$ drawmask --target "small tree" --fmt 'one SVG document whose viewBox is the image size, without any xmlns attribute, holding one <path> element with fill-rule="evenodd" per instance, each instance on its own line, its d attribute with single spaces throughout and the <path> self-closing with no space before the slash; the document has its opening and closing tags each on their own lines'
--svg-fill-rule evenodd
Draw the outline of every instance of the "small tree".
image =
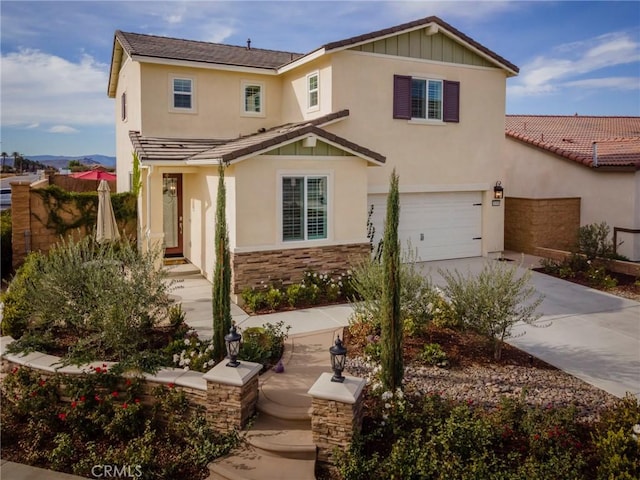
<svg viewBox="0 0 640 480">
<path fill-rule="evenodd" d="M 400 275 L 400 247 L 398 237 L 398 229 L 400 210 L 399 202 L 398 179 L 394 168 L 390 178 L 390 188 L 387 200 L 387 210 L 384 234 L 384 246 L 382 254 L 382 260 L 384 271 L 381 312 L 381 380 L 384 388 L 393 392 L 402 386 L 403 371 L 402 344 L 403 327 L 400 308 L 400 296 L 401 292 Z"/>
<path fill-rule="evenodd" d="M 493 345 L 494 359 L 500 360 L 504 340 L 510 336 L 513 325 L 520 321 L 531 324 L 541 316 L 535 312 L 544 297 L 538 294 L 533 286 L 528 285 L 531 275 L 530 270 L 518 277 L 517 267 L 489 261 L 477 276 L 469 275 L 465 278 L 456 270 L 452 273 L 448 271 L 439 270 L 446 282 L 444 292 L 449 298 L 455 314 L 461 324 L 487 337 Z"/>
<path fill-rule="evenodd" d="M 217 361 L 222 360 L 225 355 L 225 344 L 224 337 L 229 331 L 231 327 L 231 307 L 230 303 L 231 283 L 231 272 L 229 244 L 226 220 L 226 191 L 224 179 L 224 166 L 221 162 L 218 169 L 219 178 L 217 195 L 215 237 L 215 266 L 213 280 L 213 292 L 212 296 L 213 314 L 213 335 L 214 357 Z"/>
</svg>

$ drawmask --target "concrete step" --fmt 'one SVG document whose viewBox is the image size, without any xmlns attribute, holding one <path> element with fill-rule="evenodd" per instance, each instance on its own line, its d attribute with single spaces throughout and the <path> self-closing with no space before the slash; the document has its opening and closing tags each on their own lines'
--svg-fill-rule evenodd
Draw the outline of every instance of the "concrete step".
<svg viewBox="0 0 640 480">
<path fill-rule="evenodd" d="M 209 464 L 210 480 L 315 480 L 315 459 L 294 459 L 276 455 L 256 447 L 248 443 L 244 443 L 230 454 Z"/>
<path fill-rule="evenodd" d="M 169 277 L 182 277 L 201 276 L 201 271 L 197 267 L 185 260 L 185 263 L 174 263 L 176 259 L 167 259 L 165 262 L 165 268 L 167 271 Z"/>
<path fill-rule="evenodd" d="M 246 441 L 254 447 L 272 455 L 295 459 L 316 460 L 316 446 L 313 442 L 310 420 L 287 420 L 260 413 L 246 435 Z"/>
</svg>

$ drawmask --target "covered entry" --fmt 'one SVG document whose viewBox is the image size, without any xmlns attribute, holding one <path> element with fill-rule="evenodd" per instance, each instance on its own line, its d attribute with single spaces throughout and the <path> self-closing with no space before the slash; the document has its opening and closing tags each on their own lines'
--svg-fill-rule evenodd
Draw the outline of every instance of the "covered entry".
<svg viewBox="0 0 640 480">
<path fill-rule="evenodd" d="M 406 248 L 408 240 L 417 252 L 419 259 L 424 261 L 481 256 L 482 252 L 482 192 L 471 192 L 405 193 L 400 194 L 400 204 L 401 208 L 399 228 L 399 237 L 403 248 Z M 375 228 L 374 241 L 377 243 L 383 235 L 384 221 L 386 214 L 386 194 L 376 194 L 368 196 L 369 206 L 374 205 L 371 220 Z"/>
</svg>

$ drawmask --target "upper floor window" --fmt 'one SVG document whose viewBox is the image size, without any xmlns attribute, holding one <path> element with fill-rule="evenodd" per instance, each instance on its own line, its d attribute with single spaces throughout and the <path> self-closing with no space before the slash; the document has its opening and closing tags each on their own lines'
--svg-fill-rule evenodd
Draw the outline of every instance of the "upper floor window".
<svg viewBox="0 0 640 480">
<path fill-rule="evenodd" d="M 307 75 L 307 105 L 308 109 L 314 109 L 319 107 L 319 72 L 314 72 L 314 73 Z"/>
<path fill-rule="evenodd" d="M 460 83 L 452 81 L 415 78 L 408 76 L 394 75 L 393 118 L 404 119 L 419 119 L 450 122 L 459 122 L 459 103 Z"/>
<path fill-rule="evenodd" d="M 192 78 L 180 77 L 174 76 L 176 77 L 171 77 L 171 109 L 177 111 L 195 111 L 194 104 L 194 81 Z"/>
<path fill-rule="evenodd" d="M 121 96 L 121 117 L 122 121 L 126 121 L 127 119 L 127 97 L 126 92 L 123 92 Z"/>
<path fill-rule="evenodd" d="M 259 82 L 253 82 L 243 81 L 241 90 L 242 94 L 242 113 L 251 116 L 264 116 L 264 92 L 265 88 L 263 83 Z"/>
</svg>

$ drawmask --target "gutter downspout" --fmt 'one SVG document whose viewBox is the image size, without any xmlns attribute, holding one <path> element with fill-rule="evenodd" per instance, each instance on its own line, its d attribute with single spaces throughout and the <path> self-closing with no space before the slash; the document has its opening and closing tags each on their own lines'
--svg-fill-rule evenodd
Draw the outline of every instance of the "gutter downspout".
<svg viewBox="0 0 640 480">
<path fill-rule="evenodd" d="M 146 195 L 146 212 L 145 235 L 147 243 L 147 248 L 150 248 L 150 236 L 151 232 L 150 227 L 150 220 L 151 210 L 150 201 L 151 197 L 150 186 L 150 178 L 153 171 L 153 166 L 150 165 L 141 167 L 147 169 L 146 188 L 145 197 Z"/>
<path fill-rule="evenodd" d="M 592 144 L 593 146 L 593 167 L 598 167 L 598 159 L 597 142 L 594 141 Z"/>
</svg>

